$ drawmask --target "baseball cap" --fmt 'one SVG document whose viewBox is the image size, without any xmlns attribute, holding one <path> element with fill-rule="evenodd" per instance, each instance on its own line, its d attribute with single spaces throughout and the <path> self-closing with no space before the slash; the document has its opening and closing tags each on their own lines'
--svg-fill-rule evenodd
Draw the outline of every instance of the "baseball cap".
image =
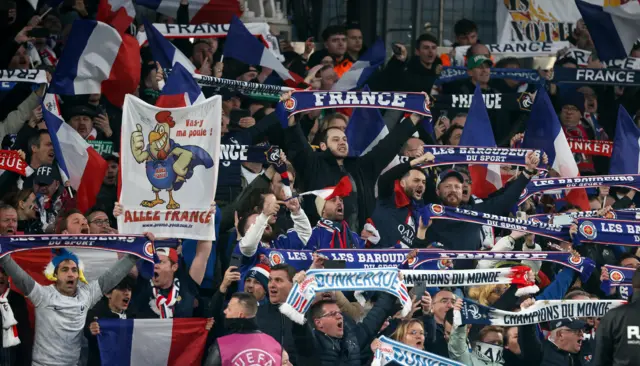
<svg viewBox="0 0 640 366">
<path fill-rule="evenodd" d="M 491 68 L 493 65 L 493 63 L 491 59 L 484 55 L 474 55 L 468 60 L 467 67 L 470 70 L 479 66 L 485 63 L 488 63 Z"/>
<path fill-rule="evenodd" d="M 583 321 L 576 318 L 568 318 L 559 320 L 555 321 L 552 321 L 550 325 L 551 330 L 554 330 L 562 327 L 566 327 L 573 330 L 580 330 L 585 328 L 587 324 L 587 323 Z"/>
<path fill-rule="evenodd" d="M 178 257 L 177 251 L 173 248 L 165 247 L 159 247 L 161 248 L 156 248 L 156 254 L 161 255 L 167 256 L 173 263 L 178 263 L 179 258 Z"/>
<path fill-rule="evenodd" d="M 464 179 L 463 175 L 459 172 L 455 170 L 451 169 L 449 169 L 444 171 L 439 175 L 436 183 L 436 187 L 440 185 L 443 181 L 450 177 L 454 177 L 458 179 L 461 183 L 464 183 Z"/>
<path fill-rule="evenodd" d="M 51 184 L 55 181 L 53 166 L 51 165 L 42 165 L 37 168 L 35 177 L 33 183 L 40 185 L 47 186 Z"/>
</svg>

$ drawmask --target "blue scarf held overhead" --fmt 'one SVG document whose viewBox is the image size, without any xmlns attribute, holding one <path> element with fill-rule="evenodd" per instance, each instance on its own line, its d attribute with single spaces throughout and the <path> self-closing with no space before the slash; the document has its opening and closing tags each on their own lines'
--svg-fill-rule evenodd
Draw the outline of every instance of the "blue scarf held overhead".
<svg viewBox="0 0 640 366">
<path fill-rule="evenodd" d="M 581 242 L 587 242 L 628 246 L 636 247 L 640 246 L 640 221 L 635 220 L 631 221 L 616 220 L 612 220 L 601 218 L 590 218 L 588 219 L 578 219 L 578 230 L 577 239 Z"/>
<path fill-rule="evenodd" d="M 424 145 L 424 152 L 432 153 L 435 157 L 434 161 L 430 163 L 425 163 L 420 166 L 425 167 L 458 164 L 480 163 L 487 164 L 517 165 L 518 166 L 526 167 L 526 156 L 528 152 L 533 152 L 540 156 L 542 151 L 538 150 L 513 148 L 489 147 L 444 146 L 440 145 Z"/>
<path fill-rule="evenodd" d="M 491 79 L 509 79 L 521 82 L 535 84 L 543 84 L 547 81 L 542 78 L 536 70 L 526 69 L 496 68 L 491 68 Z M 439 85 L 469 78 L 466 67 L 453 66 L 455 67 L 444 67 L 439 77 L 435 82 L 436 85 Z"/>
<path fill-rule="evenodd" d="M 302 91 L 292 93 L 292 97 L 283 103 L 279 103 L 276 111 L 280 118 L 284 129 L 288 126 L 288 117 L 298 113 L 315 110 L 339 108 L 376 108 L 402 110 L 406 112 L 420 114 L 430 118 L 432 117 L 429 107 L 429 97 L 424 93 L 398 92 L 372 92 L 360 91 L 338 92 L 316 91 Z"/>
</svg>

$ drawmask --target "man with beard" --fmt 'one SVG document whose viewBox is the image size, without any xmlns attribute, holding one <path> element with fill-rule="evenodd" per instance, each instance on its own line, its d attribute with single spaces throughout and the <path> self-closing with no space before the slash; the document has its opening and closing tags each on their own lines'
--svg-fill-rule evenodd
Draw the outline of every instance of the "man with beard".
<svg viewBox="0 0 640 366">
<path fill-rule="evenodd" d="M 269 249 L 304 249 L 311 235 L 311 226 L 305 212 L 301 208 L 297 198 L 284 202 L 291 212 L 291 216 L 295 227 L 284 235 L 279 235 L 274 231 L 272 226 L 275 222 L 280 207 L 274 194 L 265 194 L 263 198 L 261 214 L 252 213 L 240 219 L 238 223 L 238 237 L 242 237 L 233 252 L 242 255 L 242 263 L 239 269 L 243 276 L 239 286 L 243 287 L 247 271 L 259 263 L 269 264 Z"/>
<path fill-rule="evenodd" d="M 256 319 L 258 308 L 257 300 L 250 294 L 239 292 L 233 294 L 224 312 L 224 326 L 226 335 L 218 338 L 210 348 L 208 356 L 203 365 L 208 366 L 223 365 L 258 364 L 281 365 L 281 361 L 283 350 L 282 346 L 271 336 L 260 331 Z"/>
<path fill-rule="evenodd" d="M 361 239 L 359 235 L 351 230 L 348 224 L 344 219 L 344 202 L 342 197 L 338 196 L 326 200 L 319 196 L 315 199 L 318 214 L 320 214 L 321 218 L 313 229 L 312 234 L 307 244 L 305 249 L 315 251 L 319 249 L 362 249 L 365 245 L 365 240 Z M 376 236 L 380 235 L 376 231 Z"/>
<path fill-rule="evenodd" d="M 61 250 L 59 255 L 55 256 L 45 270 L 45 274 L 54 284 L 47 286 L 40 285 L 30 276 L 9 256 L 0 257 L 0 264 L 11 278 L 18 289 L 28 296 L 35 308 L 36 317 L 35 338 L 32 357 L 34 365 L 38 366 L 55 364 L 66 365 L 77 364 L 80 357 L 85 320 L 88 310 L 96 304 L 105 293 L 117 285 L 127 274 L 136 263 L 137 257 L 130 255 L 126 255 L 107 271 L 99 276 L 96 280 L 89 282 L 84 278 L 83 266 L 76 255 L 66 250 Z"/>
<path fill-rule="evenodd" d="M 24 366 L 31 365 L 31 354 L 33 339 L 27 309 L 26 301 L 22 295 L 10 289 L 10 282 L 9 277 L 2 267 L 0 267 L 0 312 L 2 315 L 0 318 L 0 328 L 4 334 L 1 341 L 0 348 L 4 348 L 4 352 L 0 352 L 0 364 L 11 366 Z M 10 236 L 16 234 L 18 218 L 16 210 L 11 206 L 4 204 L 0 204 L 0 236 Z"/>
<path fill-rule="evenodd" d="M 408 162 L 397 165 L 381 175 L 378 184 L 378 200 L 370 221 L 379 231 L 380 236 L 379 247 L 384 248 L 395 246 L 406 248 L 412 247 L 419 220 L 419 209 L 423 207 L 423 197 L 426 187 L 426 175 L 418 166 L 434 160 L 433 154 L 423 152 L 422 155 Z"/>
<path fill-rule="evenodd" d="M 135 314 L 129 308 L 130 301 L 132 297 L 132 291 L 135 285 L 135 280 L 132 276 L 127 276 L 114 288 L 105 294 L 105 298 L 101 299 L 87 314 L 84 331 L 85 337 L 87 338 L 89 346 L 88 361 L 87 365 L 101 365 L 100 352 L 98 345 L 97 337 L 100 333 L 100 327 L 98 323 L 98 319 L 131 319 L 135 318 Z"/>
<path fill-rule="evenodd" d="M 460 173 L 454 170 L 446 170 L 440 174 L 436 183 L 436 192 L 442 205 L 450 207 L 468 208 L 476 211 L 503 216 L 516 204 L 520 195 L 530 180 L 537 172 L 537 167 L 540 162 L 540 157 L 530 151 L 525 157 L 526 167 L 522 173 L 516 179 L 509 183 L 502 193 L 479 203 L 471 201 L 467 204 L 462 204 L 462 188 L 465 180 Z M 482 241 L 482 225 L 452 220 L 433 220 L 432 224 L 427 232 L 427 242 L 441 242 L 447 250 L 478 250 Z M 472 268 L 472 261 L 459 260 L 454 263 L 457 269 L 467 269 Z"/>
<path fill-rule="evenodd" d="M 423 118 L 415 113 L 397 125 L 365 155 L 357 157 L 349 157 L 349 145 L 344 131 L 338 128 L 330 128 L 326 130 L 320 144 L 320 152 L 314 152 L 307 140 L 300 126 L 293 117 L 288 118 L 288 127 L 285 131 L 285 139 L 289 148 L 288 155 L 298 175 L 298 179 L 307 190 L 321 189 L 336 185 L 343 176 L 349 176 L 353 189 L 352 193 L 345 201 L 345 217 L 351 228 L 357 231 L 361 229 L 375 207 L 375 200 L 374 189 L 376 181 L 383 170 L 397 155 L 405 143 L 417 130 L 417 124 Z M 281 103 L 285 103 L 292 96 L 290 92 L 281 95 Z M 313 212 L 312 203 L 305 207 L 307 212 Z M 310 214 L 313 221 L 317 219 L 316 214 Z"/>
</svg>

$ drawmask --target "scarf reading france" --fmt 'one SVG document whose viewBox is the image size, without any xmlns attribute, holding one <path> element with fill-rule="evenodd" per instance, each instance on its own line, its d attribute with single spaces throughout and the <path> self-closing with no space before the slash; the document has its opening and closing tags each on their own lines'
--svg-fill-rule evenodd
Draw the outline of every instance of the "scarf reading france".
<svg viewBox="0 0 640 366">
<path fill-rule="evenodd" d="M 515 148 L 485 147 L 446 146 L 438 145 L 424 145 L 424 153 L 428 152 L 433 154 L 436 159 L 432 162 L 420 166 L 424 167 L 457 164 L 479 163 L 515 165 L 519 166 L 526 167 L 526 154 L 532 151 L 540 156 L 541 150 L 535 150 Z"/>
<path fill-rule="evenodd" d="M 12 253 L 17 252 L 34 249 L 53 248 L 73 248 L 94 249 L 126 253 L 131 254 L 149 262 L 154 263 L 154 255 L 155 251 L 153 243 L 144 236 L 122 235 L 24 235 L 22 236 L 14 236 L 0 237 L 0 258 Z"/>
<path fill-rule="evenodd" d="M 430 118 L 432 117 L 429 107 L 429 96 L 425 93 L 397 92 L 381 92 L 359 91 L 338 92 L 316 91 L 298 91 L 292 93 L 291 98 L 284 102 L 284 110 L 288 116 L 294 115 L 301 112 L 323 109 L 336 108 L 350 108 L 354 107 L 363 108 L 376 108 L 401 110 L 406 112 L 420 114 Z M 283 128 L 287 128 L 287 118 L 280 118 L 283 124 Z"/>
<path fill-rule="evenodd" d="M 537 193 L 550 190 L 571 189 L 605 186 L 621 186 L 636 190 L 640 190 L 640 175 L 615 175 L 591 176 L 568 178 L 548 178 L 532 179 L 527 185 L 520 197 L 518 204 L 523 203 L 529 197 Z"/>
</svg>

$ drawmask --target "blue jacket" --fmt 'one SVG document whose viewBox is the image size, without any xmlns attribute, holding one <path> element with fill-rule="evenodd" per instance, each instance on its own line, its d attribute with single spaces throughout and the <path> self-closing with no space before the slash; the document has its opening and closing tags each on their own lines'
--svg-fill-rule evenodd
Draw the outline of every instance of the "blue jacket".
<svg viewBox="0 0 640 366">
<path fill-rule="evenodd" d="M 351 231 L 346 221 L 337 222 L 325 219 L 321 219 L 313 229 L 312 234 L 305 249 L 314 251 L 320 249 L 360 249 L 364 248 L 365 242 L 357 233 Z"/>
</svg>

